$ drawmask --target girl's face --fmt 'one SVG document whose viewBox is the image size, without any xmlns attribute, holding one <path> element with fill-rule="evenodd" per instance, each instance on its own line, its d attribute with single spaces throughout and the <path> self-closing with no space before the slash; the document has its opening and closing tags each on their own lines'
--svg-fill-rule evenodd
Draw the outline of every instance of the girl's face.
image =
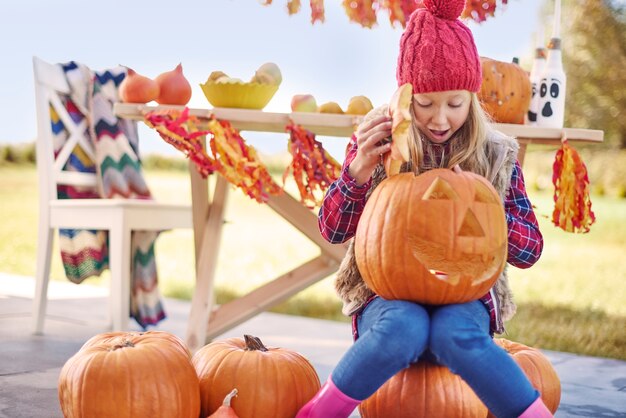
<svg viewBox="0 0 626 418">
<path fill-rule="evenodd" d="M 413 94 L 413 107 L 417 126 L 427 137 L 431 142 L 439 144 L 446 142 L 465 122 L 468 116 L 471 102 L 471 92 L 464 90 L 457 90 L 453 91 L 449 91 Z"/>
</svg>

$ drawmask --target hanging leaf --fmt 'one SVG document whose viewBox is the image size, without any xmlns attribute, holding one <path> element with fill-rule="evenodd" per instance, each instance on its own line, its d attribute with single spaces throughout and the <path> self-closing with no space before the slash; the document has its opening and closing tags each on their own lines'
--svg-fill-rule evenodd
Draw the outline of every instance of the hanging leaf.
<svg viewBox="0 0 626 418">
<path fill-rule="evenodd" d="M 586 167 L 577 151 L 569 146 L 568 141 L 564 137 L 561 147 L 557 152 L 553 166 L 553 183 L 555 187 L 554 197 L 555 205 L 552 218 L 554 224 L 567 232 L 584 233 L 588 232 L 591 226 L 595 221 L 595 215 L 591 209 L 591 202 L 589 192 L 589 181 Z"/>
<path fill-rule="evenodd" d="M 208 121 L 208 127 L 211 134 L 210 147 L 215 159 L 220 163 L 220 172 L 230 183 L 239 188 L 247 195 L 260 203 L 267 202 L 269 195 L 278 195 L 283 192 L 282 188 L 276 183 L 258 157 L 254 147 L 248 146 L 237 130 L 233 128 L 230 122 L 217 119 L 213 117 Z"/>
<path fill-rule="evenodd" d="M 301 4 L 300 0 L 289 0 L 287 4 L 288 14 L 291 15 L 295 14 L 299 12 L 301 8 Z"/>
<path fill-rule="evenodd" d="M 306 206 L 310 208 L 320 205 L 326 190 L 341 174 L 341 166 L 323 147 L 321 143 L 315 139 L 316 135 L 291 121 L 285 128 L 289 133 L 288 149 L 292 157 L 292 161 L 287 167 L 283 175 L 283 184 L 290 173 L 292 173 L 300 194 L 300 201 Z"/>
<path fill-rule="evenodd" d="M 220 169 L 220 164 L 212 158 L 206 154 L 203 138 L 210 131 L 202 131 L 197 128 L 197 118 L 189 115 L 189 110 L 186 106 L 182 112 L 175 110 L 156 110 L 144 113 L 144 123 L 151 128 L 155 129 L 162 138 L 177 149 L 183 152 L 190 160 L 194 162 L 201 175 L 206 178 L 207 176 Z"/>
<path fill-rule="evenodd" d="M 377 22 L 376 14 L 374 7 L 375 0 L 343 0 L 343 6 L 348 17 L 352 21 L 358 23 L 363 27 L 372 28 Z"/>
<path fill-rule="evenodd" d="M 479 23 L 483 22 L 489 17 L 493 17 L 495 13 L 497 6 L 498 1 L 494 0 L 466 0 L 466 5 L 461 15 L 462 19 L 470 18 Z M 500 0 L 499 2 L 502 4 L 507 4 L 507 0 Z"/>
<path fill-rule="evenodd" d="M 320 21 L 322 24 L 325 20 L 324 0 L 310 0 L 311 14 L 311 22 L 313 25 L 316 21 Z"/>
<path fill-rule="evenodd" d="M 390 22 L 393 27 L 398 22 L 403 29 L 406 25 L 406 21 L 413 11 L 419 7 L 423 7 L 421 0 L 384 0 L 383 4 L 383 8 L 388 10 Z"/>
</svg>

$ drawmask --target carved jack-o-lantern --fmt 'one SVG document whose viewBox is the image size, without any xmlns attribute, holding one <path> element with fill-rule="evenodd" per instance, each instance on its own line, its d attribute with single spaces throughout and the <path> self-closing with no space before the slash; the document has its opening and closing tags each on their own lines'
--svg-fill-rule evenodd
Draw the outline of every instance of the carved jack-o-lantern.
<svg viewBox="0 0 626 418">
<path fill-rule="evenodd" d="M 468 172 L 457 173 L 447 169 L 435 169 L 417 176 L 411 173 L 403 173 L 384 180 L 370 196 L 359 222 L 355 238 L 355 252 L 358 268 L 368 287 L 383 298 L 410 300 L 427 304 L 462 303 L 480 298 L 491 288 L 504 268 L 507 252 L 507 226 L 502 202 L 492 185 L 484 177 Z"/>
</svg>

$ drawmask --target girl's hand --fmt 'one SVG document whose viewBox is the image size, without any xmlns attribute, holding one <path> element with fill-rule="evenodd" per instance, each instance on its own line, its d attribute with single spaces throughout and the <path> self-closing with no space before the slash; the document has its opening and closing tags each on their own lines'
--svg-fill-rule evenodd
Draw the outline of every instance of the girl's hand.
<svg viewBox="0 0 626 418">
<path fill-rule="evenodd" d="M 391 140 L 390 142 L 392 124 L 390 116 L 381 116 L 371 120 L 359 128 L 355 133 L 357 145 L 357 154 L 347 170 L 351 177 L 355 179 L 357 185 L 361 185 L 369 180 L 376 166 L 380 161 L 382 155 L 388 152 L 391 148 Z"/>
</svg>

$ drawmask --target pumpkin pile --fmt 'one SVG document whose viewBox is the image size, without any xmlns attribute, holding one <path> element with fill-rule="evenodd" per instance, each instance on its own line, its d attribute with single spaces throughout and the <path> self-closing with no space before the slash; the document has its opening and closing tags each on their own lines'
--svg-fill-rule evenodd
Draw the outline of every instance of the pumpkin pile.
<svg viewBox="0 0 626 418">
<path fill-rule="evenodd" d="M 119 90 L 120 100 L 125 103 L 134 103 L 143 104 L 154 101 L 162 105 L 186 105 L 190 100 L 192 93 L 191 87 L 188 81 L 183 74 L 182 64 L 178 64 L 174 70 L 168 71 L 159 75 L 153 80 L 136 72 L 132 68 L 127 68 L 127 74 L 120 85 Z"/>
<path fill-rule="evenodd" d="M 247 335 L 242 338 L 231 338 L 207 344 L 192 357 L 185 343 L 179 337 L 166 332 L 150 331 L 146 332 L 119 332 L 99 334 L 91 338 L 63 366 L 58 383 L 58 390 L 61 409 L 65 417 L 80 418 L 98 417 L 133 418 L 139 417 L 164 418 L 291 418 L 320 390 L 320 382 L 315 370 L 308 360 L 297 352 L 282 348 L 267 348 L 258 337 Z"/>
</svg>

